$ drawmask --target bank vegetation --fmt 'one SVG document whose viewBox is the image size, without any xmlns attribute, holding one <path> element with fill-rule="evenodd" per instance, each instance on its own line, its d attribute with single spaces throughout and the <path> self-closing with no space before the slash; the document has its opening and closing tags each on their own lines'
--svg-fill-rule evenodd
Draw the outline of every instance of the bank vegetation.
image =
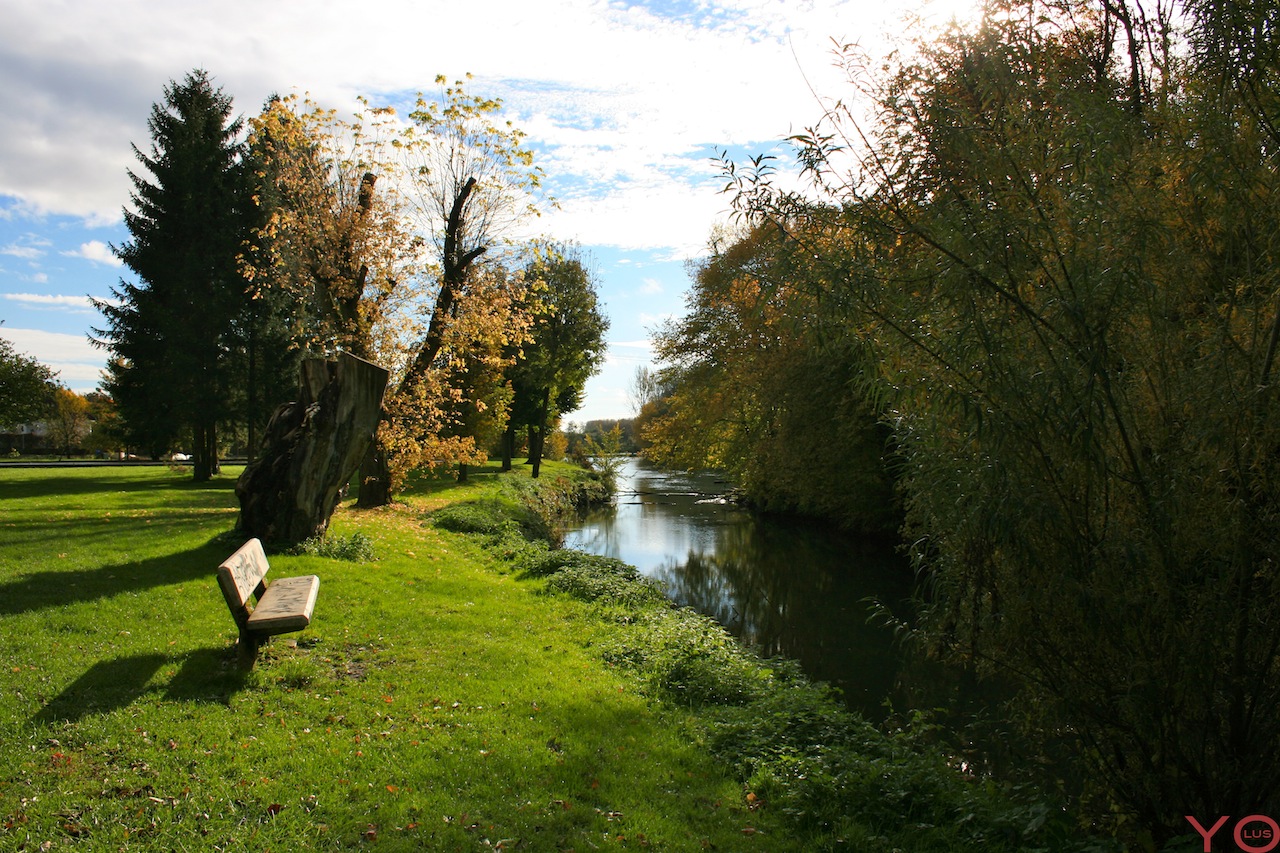
<svg viewBox="0 0 1280 853">
<path fill-rule="evenodd" d="M 875 63 L 850 44 L 837 49 L 849 83 L 811 127 L 793 138 L 798 183 L 769 157 L 725 165 L 726 186 L 739 212 L 738 229 L 717 238 L 697 272 L 688 316 L 669 325 L 659 339 L 661 393 L 647 401 L 640 430 L 652 457 L 679 465 L 712 464 L 729 469 L 760 502 L 825 514 L 851 526 L 875 530 L 896 510 L 921 580 L 924 616 L 906 628 L 923 649 L 1018 687 L 1010 712 L 1043 758 L 1066 744 L 1066 774 L 1086 780 L 1077 805 L 1097 823 L 1133 840 L 1156 845 L 1190 833 L 1185 816 L 1280 813 L 1280 623 L 1272 617 L 1280 580 L 1280 411 L 1275 362 L 1280 333 L 1276 194 L 1280 177 L 1280 11 L 1271 3 L 1011 1 L 988 3 L 981 23 Z"/>
</svg>

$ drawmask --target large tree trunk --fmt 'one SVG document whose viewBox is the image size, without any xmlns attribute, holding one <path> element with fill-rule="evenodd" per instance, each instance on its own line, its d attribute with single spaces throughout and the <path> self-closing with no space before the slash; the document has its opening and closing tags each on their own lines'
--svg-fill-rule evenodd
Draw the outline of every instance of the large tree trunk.
<svg viewBox="0 0 1280 853">
<path fill-rule="evenodd" d="M 209 454 L 209 425 L 201 421 L 192 426 L 192 436 L 193 478 L 194 482 L 206 482 L 210 480 L 215 472 L 215 465 Z"/>
<path fill-rule="evenodd" d="M 206 429 L 206 453 L 210 475 L 215 476 L 220 474 L 220 464 L 218 450 L 217 425 L 216 420 L 211 420 Z"/>
<path fill-rule="evenodd" d="M 545 436 L 545 426 L 541 424 L 529 424 L 529 452 L 528 461 L 532 468 L 531 475 L 533 479 L 539 479 Z"/>
<path fill-rule="evenodd" d="M 501 471 L 508 472 L 512 470 L 512 464 L 515 451 L 517 428 L 514 420 L 509 419 L 502 441 L 502 464 Z"/>
<path fill-rule="evenodd" d="M 532 478 L 539 478 L 542 459 L 545 443 L 545 436 L 548 423 L 550 419 L 551 403 L 551 393 L 548 388 L 543 394 L 543 398 L 539 405 L 533 421 L 529 423 L 529 461 L 532 466 Z"/>
<path fill-rule="evenodd" d="M 376 438 L 370 443 L 359 468 L 358 496 L 357 505 L 361 508 L 373 508 L 389 505 L 391 501 L 391 473 L 387 452 Z"/>
<path fill-rule="evenodd" d="M 296 544 L 308 538 L 323 535 L 343 490 L 364 457 L 378 425 L 388 374 L 383 368 L 344 353 L 336 361 L 310 360 L 303 363 L 299 401 L 281 406 L 270 419 L 259 459 L 245 469 L 235 488 L 241 503 L 240 531 L 245 535 L 274 543 Z"/>
</svg>

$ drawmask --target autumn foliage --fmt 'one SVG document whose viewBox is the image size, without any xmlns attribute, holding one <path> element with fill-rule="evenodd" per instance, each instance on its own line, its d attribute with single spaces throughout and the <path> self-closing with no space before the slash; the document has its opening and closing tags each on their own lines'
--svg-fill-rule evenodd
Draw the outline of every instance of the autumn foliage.
<svg viewBox="0 0 1280 853">
<path fill-rule="evenodd" d="M 474 440 L 488 410 L 503 418 L 508 395 L 501 373 L 526 339 L 532 316 L 523 275 L 510 273 L 505 258 L 519 253 L 503 239 L 523 218 L 533 215 L 541 176 L 519 130 L 498 120 L 502 102 L 469 94 L 463 85 L 438 78 L 436 95 L 420 95 L 404 121 L 390 108 L 367 105 L 349 120 L 297 98 L 273 100 L 254 122 L 253 144 L 266 219 L 242 257 L 245 276 L 263 299 L 284 300 L 295 319 L 296 345 L 319 355 L 344 350 L 384 365 L 393 373 L 375 451 L 362 469 L 361 505 L 387 503 L 415 467 L 484 461 L 488 447 Z"/>
</svg>

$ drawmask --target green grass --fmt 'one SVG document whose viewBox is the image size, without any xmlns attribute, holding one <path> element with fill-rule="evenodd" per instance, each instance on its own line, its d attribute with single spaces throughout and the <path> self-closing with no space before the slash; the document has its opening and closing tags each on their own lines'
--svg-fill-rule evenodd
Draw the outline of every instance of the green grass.
<svg viewBox="0 0 1280 853">
<path fill-rule="evenodd" d="M 542 542 L 584 475 L 552 464 L 537 488 L 521 470 L 500 477 L 490 465 L 459 486 L 446 477 L 420 477 L 402 504 L 378 511 L 339 510 L 326 545 L 270 556 L 273 577 L 315 573 L 323 579 L 313 622 L 305 632 L 273 640 L 249 674 L 235 668 L 235 629 L 213 577 L 216 565 L 237 547 L 233 471 L 204 486 L 165 468 L 0 470 L 0 849 L 173 850 L 493 850 L 823 850 L 1105 849 L 1069 843 L 1070 820 L 1040 803 L 1015 803 L 991 785 L 964 780 L 915 733 L 887 735 L 847 714 L 822 687 L 809 684 L 789 663 L 759 661 L 705 618 L 669 606 L 647 581 L 616 561 L 547 548 Z"/>
<path fill-rule="evenodd" d="M 334 535 L 370 537 L 378 560 L 359 564 L 303 555 L 272 555 L 272 575 L 317 573 L 323 579 L 313 624 L 291 644 L 276 638 L 247 677 L 233 667 L 235 629 L 214 581 L 214 568 L 234 547 L 235 500 L 229 475 L 203 487 L 163 468 L 99 470 L 15 470 L 0 473 L 0 840 L 0 849 L 82 848 L 87 849 L 337 849 L 367 845 L 389 850 L 572 849 L 790 849 L 774 820 L 749 809 L 743 788 L 694 743 L 687 714 L 642 697 L 635 680 L 607 665 L 589 646 L 603 629 L 577 601 L 540 595 L 536 585 L 499 570 L 471 538 L 424 526 L 420 510 L 443 502 L 441 489 L 386 512 L 340 511 Z M 480 477 L 461 496 L 493 488 Z"/>
</svg>

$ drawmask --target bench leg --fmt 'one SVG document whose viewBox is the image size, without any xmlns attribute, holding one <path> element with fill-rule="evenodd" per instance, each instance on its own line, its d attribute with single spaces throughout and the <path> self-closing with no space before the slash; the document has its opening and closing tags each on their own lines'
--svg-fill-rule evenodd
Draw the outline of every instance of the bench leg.
<svg viewBox="0 0 1280 853">
<path fill-rule="evenodd" d="M 239 666 L 246 671 L 252 669 L 256 661 L 261 640 L 257 634 L 242 630 L 237 646 L 238 650 L 237 654 Z"/>
</svg>

